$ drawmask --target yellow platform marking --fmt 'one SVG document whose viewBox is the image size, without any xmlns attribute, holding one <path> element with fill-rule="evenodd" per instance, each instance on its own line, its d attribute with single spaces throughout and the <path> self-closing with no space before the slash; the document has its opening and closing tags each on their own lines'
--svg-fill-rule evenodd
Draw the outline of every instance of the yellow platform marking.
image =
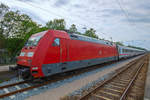
<svg viewBox="0 0 150 100">
<path fill-rule="evenodd" d="M 107 100 L 112 100 L 112 99 L 105 97 L 99 95 L 93 94 L 91 95 L 99 98 L 101 98 Z"/>
</svg>

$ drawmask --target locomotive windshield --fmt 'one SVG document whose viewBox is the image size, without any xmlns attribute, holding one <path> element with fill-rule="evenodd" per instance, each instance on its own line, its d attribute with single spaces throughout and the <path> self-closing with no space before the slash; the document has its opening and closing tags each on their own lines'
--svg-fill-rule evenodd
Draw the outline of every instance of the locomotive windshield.
<svg viewBox="0 0 150 100">
<path fill-rule="evenodd" d="M 46 32 L 46 31 L 38 33 L 32 35 L 29 39 L 25 45 L 26 46 L 36 46 L 40 40 L 44 35 Z"/>
<path fill-rule="evenodd" d="M 33 37 L 29 38 L 29 39 L 25 45 L 26 46 L 36 46 L 41 38 L 43 36 L 35 36 L 37 37 Z"/>
</svg>

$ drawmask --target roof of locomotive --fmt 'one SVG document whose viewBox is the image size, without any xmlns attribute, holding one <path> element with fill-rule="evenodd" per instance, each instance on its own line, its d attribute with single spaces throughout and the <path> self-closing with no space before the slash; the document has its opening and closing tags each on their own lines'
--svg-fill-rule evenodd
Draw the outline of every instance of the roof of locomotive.
<svg viewBox="0 0 150 100">
<path fill-rule="evenodd" d="M 48 32 L 53 31 L 62 32 L 54 35 L 56 35 L 61 37 L 68 38 L 67 33 L 69 35 L 70 39 L 75 40 L 87 41 L 90 42 L 102 44 L 110 46 L 114 46 L 115 44 L 109 41 L 103 40 L 101 40 L 93 38 L 87 36 L 81 35 L 75 33 L 71 33 L 67 31 L 57 30 L 45 30 L 47 31 L 40 32 L 32 35 L 31 37 L 38 36 L 39 35 L 43 35 Z M 63 36 L 60 34 L 64 33 Z"/>
<path fill-rule="evenodd" d="M 111 46 L 115 45 L 113 43 L 105 40 L 101 40 L 93 38 L 86 36 L 73 33 L 68 33 L 71 39 L 76 40 L 86 41 L 91 42 L 102 44 Z"/>
</svg>

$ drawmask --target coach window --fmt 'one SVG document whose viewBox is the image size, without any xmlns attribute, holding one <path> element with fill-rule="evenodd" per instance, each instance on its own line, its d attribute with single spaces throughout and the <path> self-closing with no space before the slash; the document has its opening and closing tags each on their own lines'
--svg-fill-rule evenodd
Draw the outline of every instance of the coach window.
<svg viewBox="0 0 150 100">
<path fill-rule="evenodd" d="M 52 46 L 59 46 L 60 44 L 60 39 L 59 38 L 55 38 L 53 43 Z"/>
</svg>

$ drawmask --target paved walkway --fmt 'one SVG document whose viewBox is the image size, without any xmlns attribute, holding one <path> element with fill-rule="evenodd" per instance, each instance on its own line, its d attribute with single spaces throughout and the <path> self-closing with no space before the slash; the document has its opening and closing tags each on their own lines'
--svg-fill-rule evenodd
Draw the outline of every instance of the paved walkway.
<svg viewBox="0 0 150 100">
<path fill-rule="evenodd" d="M 0 68 L 0 72 L 3 71 L 9 71 L 9 66 L 17 66 L 14 64 L 10 65 L 1 65 Z"/>
</svg>

